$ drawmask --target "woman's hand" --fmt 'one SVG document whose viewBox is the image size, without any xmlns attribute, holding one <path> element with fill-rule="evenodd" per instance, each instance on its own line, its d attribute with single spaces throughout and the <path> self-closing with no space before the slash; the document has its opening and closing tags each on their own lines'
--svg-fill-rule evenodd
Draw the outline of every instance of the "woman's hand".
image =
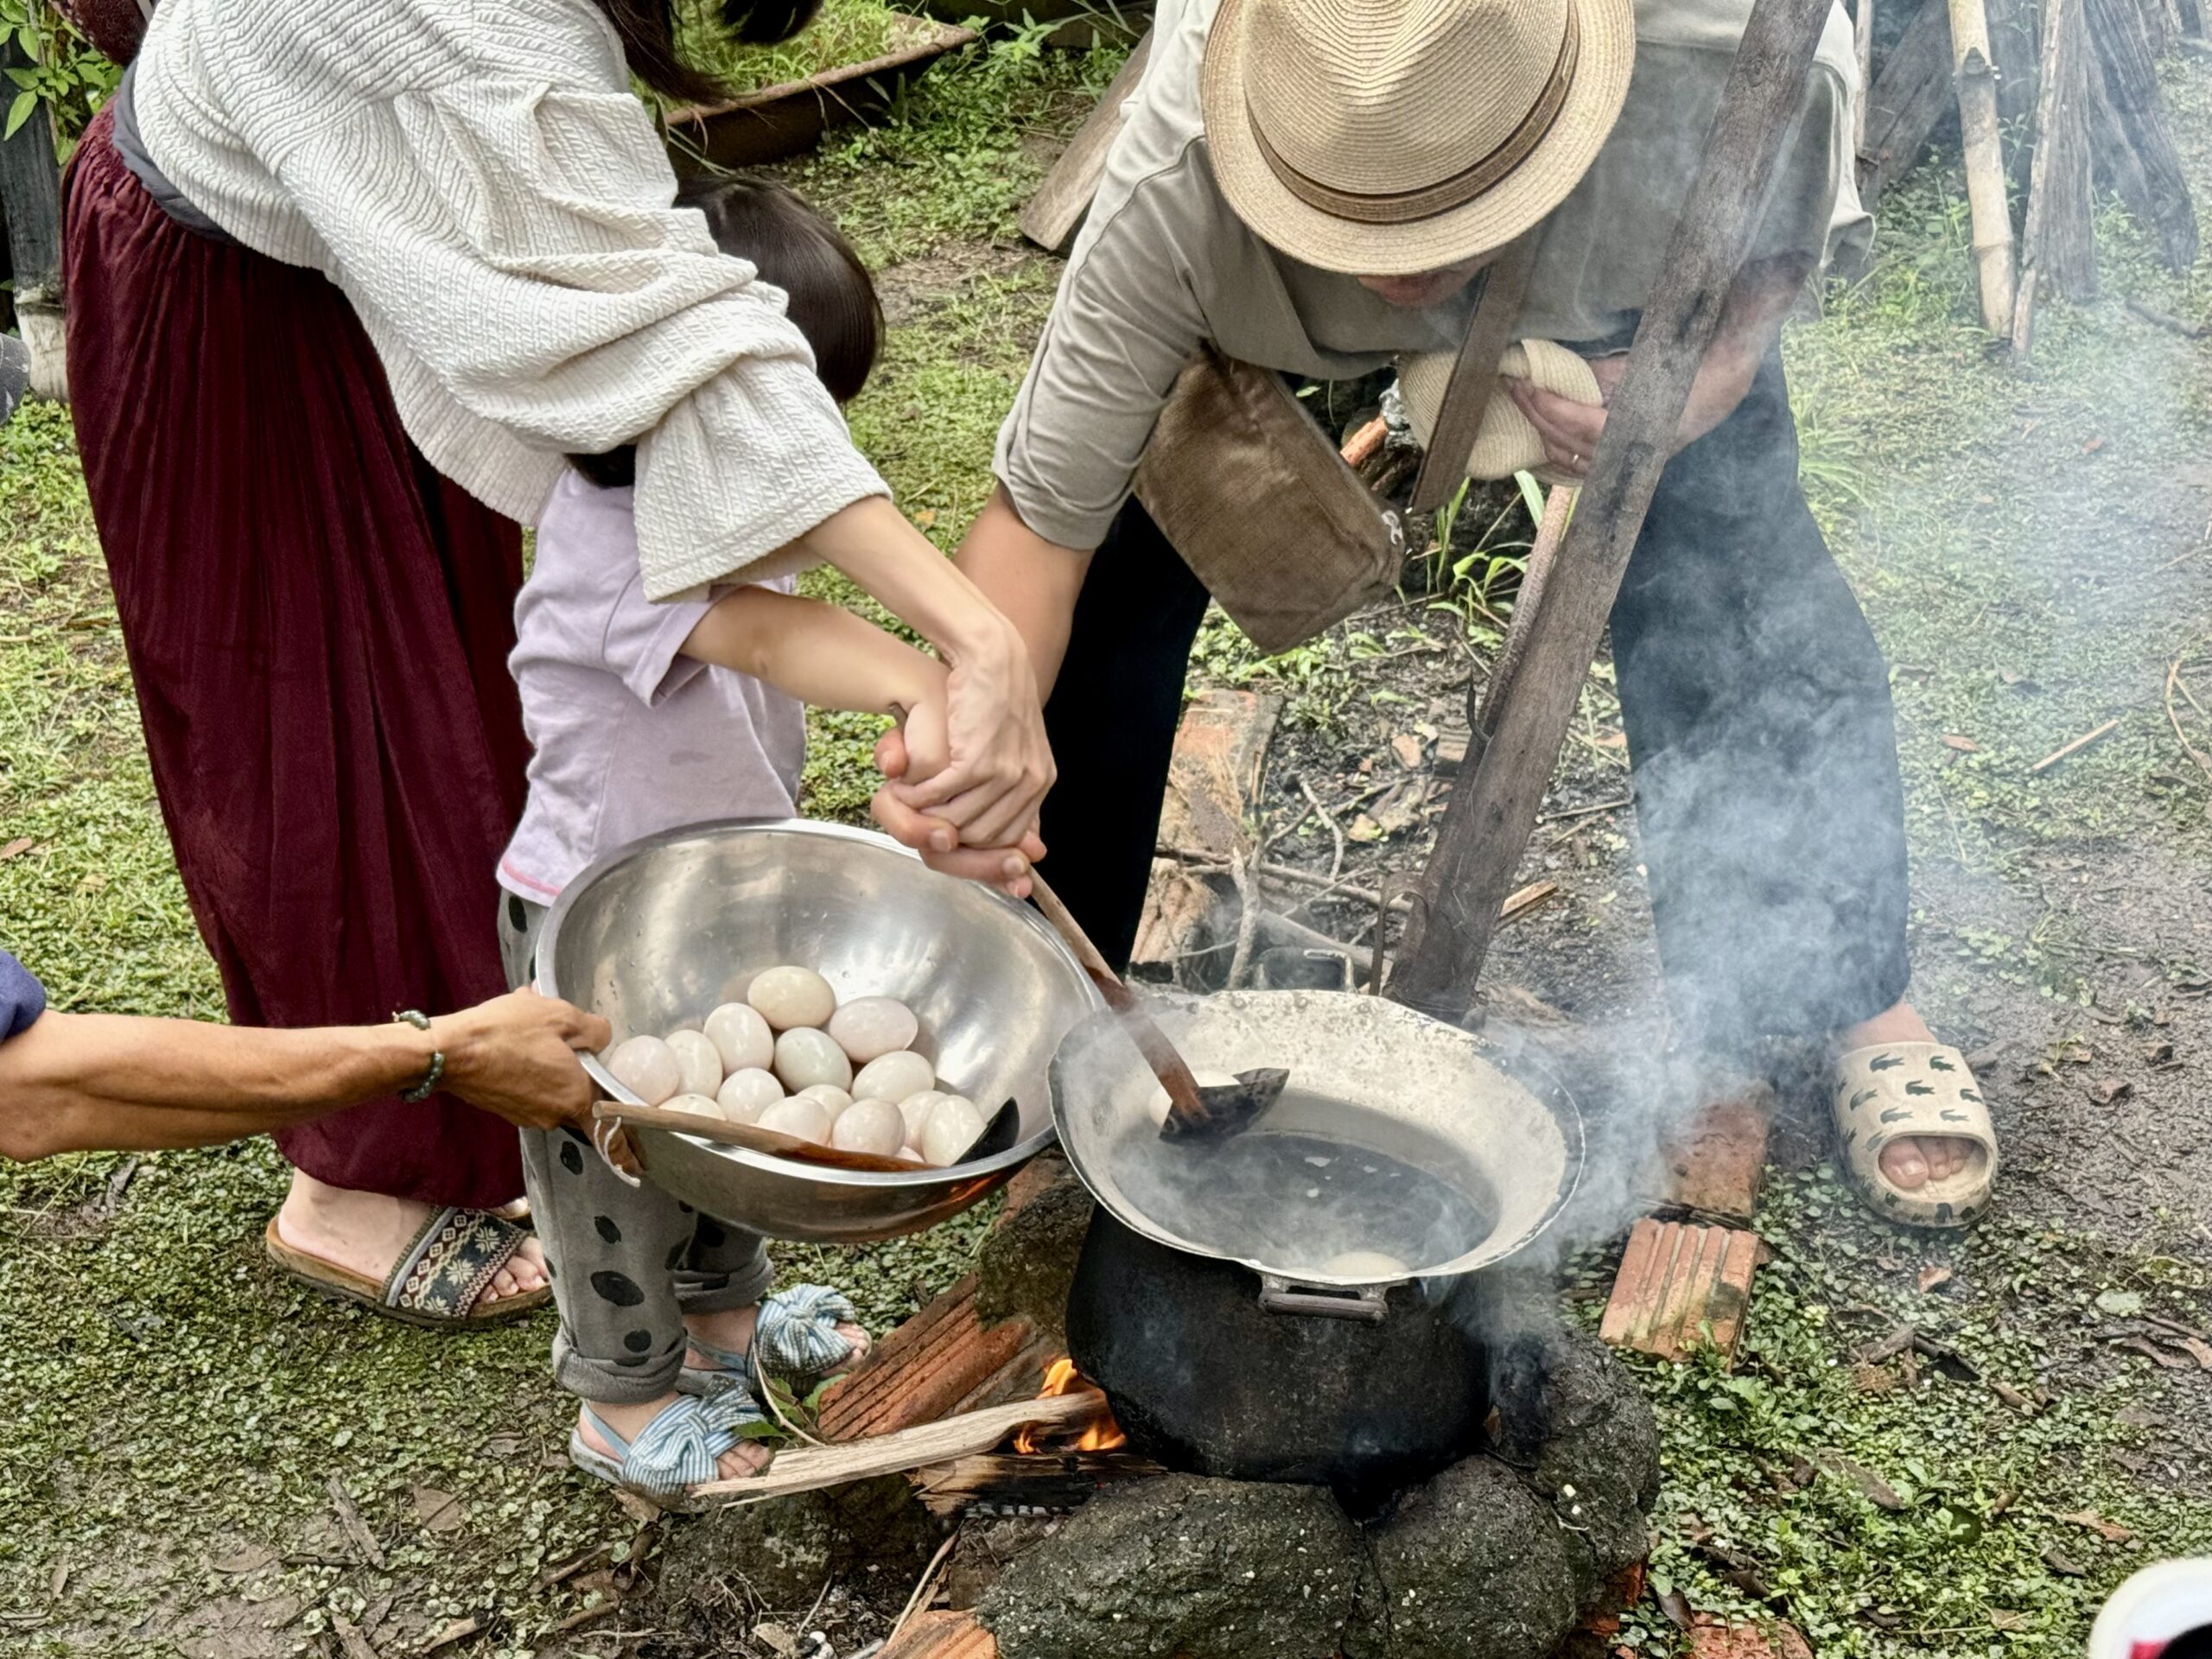
<svg viewBox="0 0 2212 1659">
<path fill-rule="evenodd" d="M 576 1058 L 576 1050 L 601 1051 L 612 1041 L 612 1028 L 605 1019 L 527 988 L 431 1021 L 430 1040 L 447 1058 L 442 1089 L 523 1128 L 543 1129 L 571 1125 L 589 1134 L 596 1088 Z"/>
<path fill-rule="evenodd" d="M 911 715 L 905 727 L 887 731 L 875 746 L 875 761 L 888 782 L 872 798 L 871 811 L 880 826 L 899 841 L 920 851 L 925 864 L 942 872 L 999 887 L 1016 899 L 1026 899 L 1031 891 L 1030 866 L 1046 854 L 1033 818 L 1010 843 L 998 846 L 963 845 L 957 827 L 906 804 L 900 798 L 901 784 L 909 772 L 922 773 L 924 754 L 924 731 Z"/>
</svg>

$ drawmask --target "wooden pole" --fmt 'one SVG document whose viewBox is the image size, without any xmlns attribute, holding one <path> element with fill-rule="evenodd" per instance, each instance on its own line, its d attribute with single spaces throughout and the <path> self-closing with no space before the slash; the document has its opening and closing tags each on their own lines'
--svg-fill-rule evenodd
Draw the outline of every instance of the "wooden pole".
<svg viewBox="0 0 2212 1659">
<path fill-rule="evenodd" d="M 2042 285 L 2077 302 L 2094 298 L 2097 287 L 2088 124 L 2089 55 L 2082 0 L 2045 0 L 2033 164 L 2029 191 L 2013 333 L 2015 353 L 2026 357 L 2032 342 L 2033 315 Z"/>
<path fill-rule="evenodd" d="M 16 317 L 31 355 L 32 391 L 44 397 L 66 397 L 66 369 L 62 349 L 61 226 L 60 172 L 50 113 L 42 102 L 12 137 L 0 142 L 0 219 L 4 219 L 13 276 Z M 29 67 L 29 59 L 11 32 L 0 43 L 0 69 Z"/>
<path fill-rule="evenodd" d="M 1421 885 L 1421 942 L 1394 976 L 1390 995 L 1415 1009 L 1455 1022 L 1467 1016 L 1498 914 L 1514 879 L 1624 573 L 1674 442 L 1693 380 L 1717 331 L 1728 294 L 1743 265 L 1783 137 L 1798 115 L 1830 0 L 1756 0 L 1687 203 L 1642 318 L 1592 467 L 1533 617 L 1514 687 L 1478 764 L 1453 791 Z"/>
<path fill-rule="evenodd" d="M 1876 0 L 1856 0 L 1854 23 L 1854 41 L 1860 92 L 1854 106 L 1854 152 L 1865 151 L 1868 121 L 1868 105 L 1873 84 L 1872 53 Z"/>
<path fill-rule="evenodd" d="M 1918 161 L 1939 118 L 1951 101 L 1952 60 L 1946 0 L 1923 0 L 1904 35 L 1888 55 L 1880 77 L 1866 96 L 1866 135 L 1859 147 L 1859 187 L 1863 201 L 1873 210 L 1885 190 Z"/>
<path fill-rule="evenodd" d="M 1948 0 L 1974 254 L 1979 273 L 1982 317 L 1992 333 L 2009 339 L 2013 324 L 2016 283 L 2013 238 L 1999 132 L 1996 81 L 1984 0 Z"/>
<path fill-rule="evenodd" d="M 2089 71 L 2091 144 L 2099 171 L 2121 197 L 2132 213 L 2156 236 L 2169 269 L 2184 274 L 2195 265 L 2199 249 L 2199 231 L 2187 180 L 2168 124 L 2141 6 L 2134 0 L 2085 0 L 2086 32 L 2095 50 Z"/>
</svg>

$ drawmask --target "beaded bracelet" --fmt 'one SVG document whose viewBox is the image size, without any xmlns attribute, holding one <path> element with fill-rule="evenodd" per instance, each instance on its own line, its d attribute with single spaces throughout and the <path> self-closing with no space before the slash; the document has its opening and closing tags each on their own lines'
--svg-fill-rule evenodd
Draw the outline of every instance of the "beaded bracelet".
<svg viewBox="0 0 2212 1659">
<path fill-rule="evenodd" d="M 428 1072 L 419 1084 L 401 1092 L 399 1098 L 410 1103 L 421 1102 L 437 1090 L 442 1081 L 447 1059 L 442 1051 L 434 1051 Z M 410 1009 L 394 1013 L 394 1022 L 412 1026 L 426 1033 L 432 1028 L 429 1018 L 421 1011 Z"/>
</svg>

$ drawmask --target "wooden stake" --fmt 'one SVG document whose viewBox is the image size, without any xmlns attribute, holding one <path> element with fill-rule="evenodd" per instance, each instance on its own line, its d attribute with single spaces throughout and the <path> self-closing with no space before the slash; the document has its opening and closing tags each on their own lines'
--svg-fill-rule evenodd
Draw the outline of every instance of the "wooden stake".
<svg viewBox="0 0 2212 1659">
<path fill-rule="evenodd" d="M 2157 236 L 2166 264 L 2178 274 L 2193 269 L 2199 250 L 2199 232 L 2190 192 L 2168 123 L 2144 16 L 2138 0 L 2085 0 L 2086 32 L 2095 50 L 2090 73 L 2092 149 L 2101 174 L 2113 186 L 2134 216 Z"/>
<path fill-rule="evenodd" d="M 1454 788 L 1421 883 L 1427 924 L 1419 947 L 1397 969 L 1390 995 L 1420 1011 L 1455 1021 L 1467 1015 L 1499 912 L 1526 846 L 1624 573 L 1674 442 L 1690 387 L 1718 328 L 1726 296 L 1742 269 L 1783 140 L 1802 108 L 1807 79 L 1828 10 L 1828 0 L 1756 0 L 1690 192 L 1661 268 L 1664 274 L 1647 302 L 1589 478 L 1534 618 L 1515 686 L 1477 768 Z"/>
<path fill-rule="evenodd" d="M 1859 149 L 1859 188 L 1864 201 L 1871 206 L 1920 158 L 1934 127 L 1951 101 L 1952 60 L 1946 0 L 1923 0 L 1903 37 L 1889 54 L 1881 76 L 1866 95 L 1866 130 Z"/>
<path fill-rule="evenodd" d="M 1975 259 L 1979 271 L 1982 317 L 1990 332 L 2008 339 L 2012 332 L 2016 285 L 2014 246 L 1998 124 L 1996 81 L 1984 0 L 1948 0 Z"/>
<path fill-rule="evenodd" d="M 2090 49 L 2085 34 L 2083 0 L 2046 0 L 2035 148 L 2022 250 L 2022 266 L 2013 329 L 2014 352 L 2024 359 L 2031 343 L 2034 309 L 2043 284 L 2077 302 L 2094 298 L 2097 284 L 2087 114 Z"/>
<path fill-rule="evenodd" d="M 1866 147 L 1868 122 L 1868 100 L 1873 86 L 1872 52 L 1876 0 L 1856 0 L 1854 23 L 1854 41 L 1860 90 L 1854 113 L 1854 150 L 1863 152 Z"/>
<path fill-rule="evenodd" d="M 2108 735 L 2119 727 L 2120 721 L 2115 718 L 2070 741 L 2045 757 L 2030 768 L 2031 775 L 2038 774 Z"/>
</svg>

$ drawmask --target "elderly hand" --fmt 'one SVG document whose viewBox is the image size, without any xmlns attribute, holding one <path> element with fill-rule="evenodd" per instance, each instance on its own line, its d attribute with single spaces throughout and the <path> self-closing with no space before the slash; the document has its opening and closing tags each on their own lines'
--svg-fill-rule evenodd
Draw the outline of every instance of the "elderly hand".
<svg viewBox="0 0 2212 1659">
<path fill-rule="evenodd" d="M 1506 378 L 1502 384 L 1545 442 L 1548 467 L 1577 483 L 1586 480 L 1628 360 L 1625 353 L 1616 353 L 1588 360 L 1601 394 L 1600 404 L 1586 404 L 1540 388 L 1524 378 Z M 1715 341 L 1699 368 L 1675 435 L 1675 454 L 1713 429 L 1734 410 L 1750 390 L 1760 358 L 1725 340 Z"/>
<path fill-rule="evenodd" d="M 1033 816 L 1012 841 L 998 845 L 967 845 L 958 827 L 906 804 L 902 782 L 910 766 L 906 733 L 896 728 L 886 732 L 876 745 L 875 761 L 888 782 L 872 798 L 871 813 L 887 834 L 920 852 L 925 863 L 941 872 L 997 886 L 1016 899 L 1026 899 L 1031 891 L 1030 866 L 1046 853 Z"/>
<path fill-rule="evenodd" d="M 960 840 L 973 847 L 1011 846 L 1035 820 L 1041 800 L 1057 776 L 1045 732 L 1036 677 L 1027 647 L 1009 623 L 988 648 L 968 652 L 953 661 L 947 684 L 946 731 L 950 762 L 928 777 L 893 782 L 890 790 L 899 803 L 917 815 L 925 815 L 957 830 Z"/>
<path fill-rule="evenodd" d="M 541 1128 L 573 1126 L 588 1134 L 597 1090 L 576 1058 L 576 1050 L 601 1051 L 612 1041 L 612 1028 L 605 1019 L 526 988 L 431 1022 L 430 1039 L 447 1058 L 442 1089 L 523 1128 Z"/>
</svg>

